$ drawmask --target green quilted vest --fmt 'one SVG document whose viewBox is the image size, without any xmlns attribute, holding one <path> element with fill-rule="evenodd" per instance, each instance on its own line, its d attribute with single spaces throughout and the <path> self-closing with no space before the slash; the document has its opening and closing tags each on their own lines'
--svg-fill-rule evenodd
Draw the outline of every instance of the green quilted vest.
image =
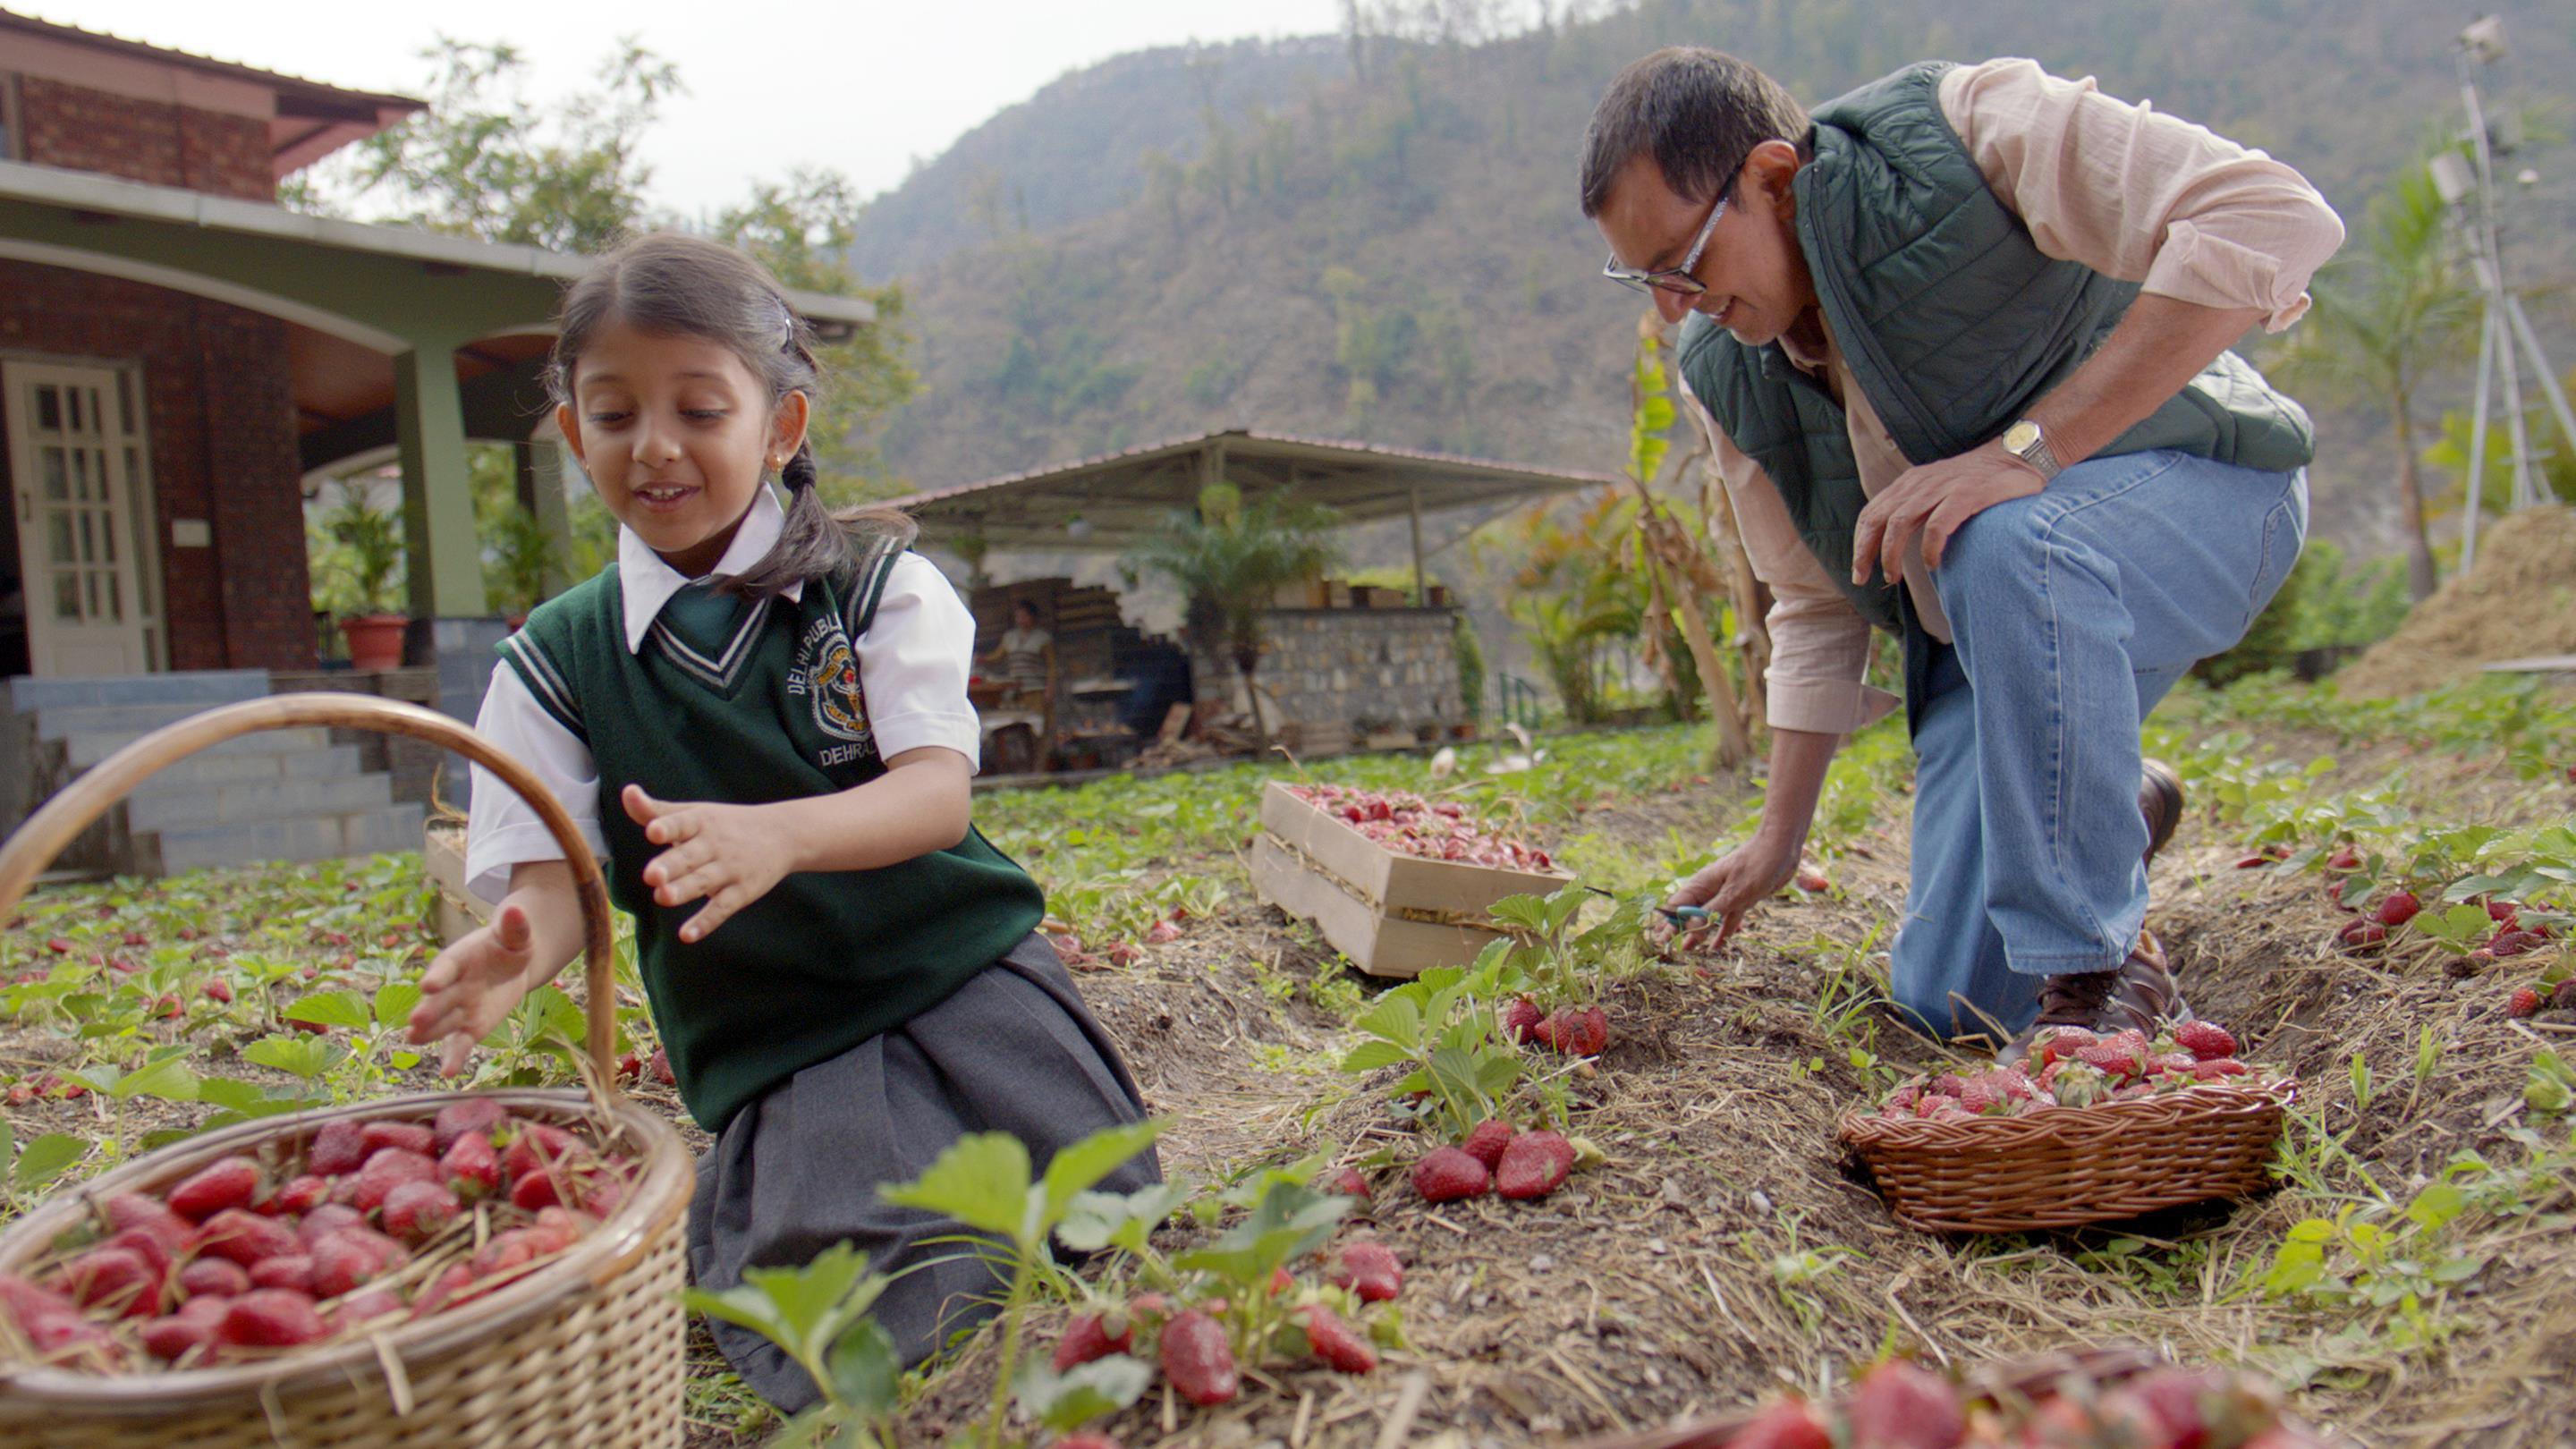
<svg viewBox="0 0 2576 1449">
<path fill-rule="evenodd" d="M 687 1107 L 710 1132 L 779 1081 L 930 1009 L 1038 926 L 1043 892 L 1027 874 L 973 830 L 960 845 L 875 871 L 792 874 L 695 945 L 681 944 L 677 930 L 705 901 L 663 909 L 641 881 L 641 870 L 658 852 L 618 802 L 630 781 L 661 800 L 759 804 L 844 791 L 882 775 L 851 641 L 863 635 L 897 554 L 880 550 L 849 587 L 820 580 L 806 584 L 801 603 L 782 596 L 756 603 L 694 584 L 671 599 L 638 651 L 626 648 L 619 570 L 611 568 L 539 607 L 497 650 L 545 710 L 586 742 L 598 767 L 598 812 L 610 853 L 603 865 L 613 902 L 634 917 L 642 978 Z"/>
<path fill-rule="evenodd" d="M 1924 62 L 1867 85 L 1816 110 L 1812 158 L 1795 177 L 1796 231 L 1831 335 L 1901 452 L 1916 464 L 1959 455 L 1997 436 L 2087 358 L 2123 315 L 2139 287 L 2041 253 L 2018 218 L 1998 200 L 1938 105 L 1938 86 L 1950 62 Z M 1678 352 L 1684 376 L 1733 444 L 1765 469 L 1803 540 L 1866 619 L 1907 639 L 1909 711 L 1918 707 L 1919 666 L 1930 652 L 1899 584 L 1850 584 L 1854 522 L 1866 502 L 1841 406 L 1772 344 L 1752 349 L 1695 312 L 1684 322 Z M 2313 456 L 2313 432 L 2305 413 L 2233 353 L 2224 353 L 2160 409 L 2100 450 L 2097 457 L 2169 448 L 2272 472 L 2303 467 Z"/>
</svg>

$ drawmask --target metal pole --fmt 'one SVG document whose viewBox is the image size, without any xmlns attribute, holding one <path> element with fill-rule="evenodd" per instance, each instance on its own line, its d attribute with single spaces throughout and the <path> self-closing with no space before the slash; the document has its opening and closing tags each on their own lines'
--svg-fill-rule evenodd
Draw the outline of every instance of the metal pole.
<svg viewBox="0 0 2576 1449">
<path fill-rule="evenodd" d="M 2491 375 L 2496 329 L 2494 312 L 2491 306 L 2482 312 L 2480 353 L 2475 382 L 2469 464 L 2465 501 L 2463 547 L 2460 571 L 2464 575 L 2474 567 L 2479 519 L 2483 501 L 2483 473 L 2487 440 Z"/>
<path fill-rule="evenodd" d="M 2534 367 L 2537 378 L 2550 404 L 2566 446 L 2576 449 L 2576 414 L 2537 338 L 2517 297 L 2508 295 L 2506 299 L 2507 315 L 2515 335 L 2519 337 Z"/>
<path fill-rule="evenodd" d="M 2486 290 L 2491 337 L 2502 365 L 2509 439 L 2513 450 L 2514 480 L 2508 511 L 2518 510 L 2537 500 L 2530 474 L 2529 447 L 2521 397 L 2518 360 L 2501 310 L 2510 304 L 2512 294 L 2507 283 L 2498 225 L 2491 149 L 2480 96 L 2474 81 L 2473 58 L 2465 46 L 2458 54 L 2458 67 L 2478 178 L 2478 230 L 2484 256 L 2480 279 Z"/>
</svg>

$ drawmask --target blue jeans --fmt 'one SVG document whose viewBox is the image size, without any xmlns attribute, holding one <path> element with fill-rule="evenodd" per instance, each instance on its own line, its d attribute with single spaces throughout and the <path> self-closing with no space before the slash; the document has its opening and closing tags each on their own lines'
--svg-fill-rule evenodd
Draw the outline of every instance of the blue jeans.
<svg viewBox="0 0 2576 1449">
<path fill-rule="evenodd" d="M 1940 1035 L 2015 1033 L 2034 1019 L 2043 976 L 2108 969 L 2123 961 L 2142 929 L 2147 905 L 2146 826 L 2136 801 L 2141 769 L 2140 727 L 2148 711 L 2193 663 L 2235 644 L 2288 576 L 2305 540 L 2309 503 L 2304 472 L 2265 473 L 2167 450 L 2079 462 L 2038 493 L 1983 510 L 1956 532 L 1933 579 L 1955 639 L 1935 658 L 1913 741 L 1918 755 L 1909 898 L 1892 954 L 1891 995 L 1919 1024 Z"/>
</svg>

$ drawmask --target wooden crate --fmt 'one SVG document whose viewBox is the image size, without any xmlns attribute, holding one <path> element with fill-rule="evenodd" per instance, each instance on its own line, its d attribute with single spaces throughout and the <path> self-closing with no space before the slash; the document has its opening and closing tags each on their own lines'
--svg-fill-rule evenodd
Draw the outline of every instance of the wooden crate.
<svg viewBox="0 0 2576 1449">
<path fill-rule="evenodd" d="M 1330 944 L 1371 975 L 1410 979 L 1432 965 L 1467 965 L 1499 932 L 1484 924 L 1491 904 L 1510 895 L 1555 893 L 1572 878 L 1561 874 L 1522 872 L 1419 858 L 1388 850 L 1337 818 L 1296 797 L 1283 782 L 1272 781 L 1266 789 L 1251 867 L 1258 898 L 1315 924 Z"/>
<path fill-rule="evenodd" d="M 434 924 L 442 944 L 452 945 L 464 935 L 489 922 L 492 908 L 466 888 L 464 852 L 466 837 L 463 821 L 450 818 L 429 820 L 424 827 L 424 869 L 439 893 L 434 909 Z"/>
</svg>

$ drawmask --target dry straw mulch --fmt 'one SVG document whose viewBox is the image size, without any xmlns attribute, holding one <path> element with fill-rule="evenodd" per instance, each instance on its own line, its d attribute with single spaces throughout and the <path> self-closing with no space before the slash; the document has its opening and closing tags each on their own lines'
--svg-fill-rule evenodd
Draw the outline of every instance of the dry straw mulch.
<svg viewBox="0 0 2576 1449">
<path fill-rule="evenodd" d="M 2545 504 L 2493 521 L 2482 534 L 2476 568 L 2450 578 L 2413 610 L 2402 627 L 2335 676 L 2342 693 L 2352 698 L 2386 698 L 2430 689 L 2472 677 L 2487 662 L 2576 652 L 2576 509 Z"/>
</svg>

